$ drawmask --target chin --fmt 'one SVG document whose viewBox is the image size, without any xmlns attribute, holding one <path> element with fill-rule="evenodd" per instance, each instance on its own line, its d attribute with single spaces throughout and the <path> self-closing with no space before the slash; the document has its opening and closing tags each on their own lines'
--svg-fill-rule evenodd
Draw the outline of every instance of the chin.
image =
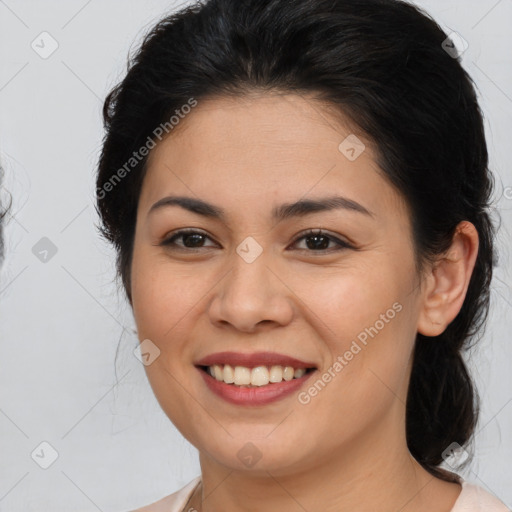
<svg viewBox="0 0 512 512">
<path fill-rule="evenodd" d="M 247 428 L 244 432 L 240 427 L 237 432 L 231 437 L 225 435 L 220 439 L 204 438 L 204 444 L 195 444 L 202 456 L 213 460 L 230 470 L 250 472 L 256 475 L 260 473 L 268 478 L 268 473 L 276 474 L 285 474 L 298 466 L 303 464 L 305 460 L 311 460 L 311 456 L 314 451 L 308 452 L 307 447 L 300 444 L 299 439 L 304 439 L 305 433 L 299 436 L 295 443 L 294 436 L 290 436 L 284 431 L 277 435 L 271 434 L 270 437 L 254 436 L 250 435 L 255 428 Z M 298 452 L 298 447 L 302 447 L 302 451 Z"/>
</svg>

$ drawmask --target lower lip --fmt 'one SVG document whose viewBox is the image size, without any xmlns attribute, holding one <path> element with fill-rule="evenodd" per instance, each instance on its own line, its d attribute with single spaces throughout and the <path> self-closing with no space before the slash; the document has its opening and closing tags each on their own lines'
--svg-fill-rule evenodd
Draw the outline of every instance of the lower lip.
<svg viewBox="0 0 512 512">
<path fill-rule="evenodd" d="M 198 368 L 206 384 L 211 391 L 228 402 L 237 405 L 263 405 L 271 403 L 286 397 L 298 390 L 315 371 L 311 371 L 299 378 L 295 378 L 289 381 L 283 381 L 279 383 L 271 383 L 267 385 L 259 387 L 243 387 L 225 383 L 216 379 L 203 370 Z"/>
</svg>

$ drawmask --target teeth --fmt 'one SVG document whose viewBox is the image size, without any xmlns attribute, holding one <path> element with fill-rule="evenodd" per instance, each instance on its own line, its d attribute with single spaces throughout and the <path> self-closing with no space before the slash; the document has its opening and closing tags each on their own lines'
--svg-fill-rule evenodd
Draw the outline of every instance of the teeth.
<svg viewBox="0 0 512 512">
<path fill-rule="evenodd" d="M 303 376 L 305 374 L 306 370 L 303 368 L 299 368 L 294 371 L 294 378 L 299 378 Z"/>
<path fill-rule="evenodd" d="M 234 370 L 234 384 L 239 385 L 249 385 L 251 382 L 251 371 L 249 368 L 238 366 L 236 366 Z"/>
<path fill-rule="evenodd" d="M 222 367 L 218 365 L 214 365 L 213 368 L 214 376 L 217 380 L 222 381 L 223 379 L 223 371 Z"/>
<path fill-rule="evenodd" d="M 273 383 L 277 383 L 282 381 L 283 373 L 283 368 L 280 366 L 272 366 L 270 370 L 270 376 L 269 380 Z"/>
<path fill-rule="evenodd" d="M 223 379 L 225 383 L 231 384 L 235 382 L 234 371 L 234 369 L 229 365 L 224 365 L 223 374 Z"/>
<path fill-rule="evenodd" d="M 288 366 L 284 368 L 283 373 L 283 378 L 285 381 L 289 381 L 293 379 L 294 375 L 294 369 L 291 367 Z"/>
<path fill-rule="evenodd" d="M 233 367 L 229 365 L 215 365 L 207 367 L 207 372 L 218 381 L 222 381 L 228 384 L 234 384 L 240 386 L 251 386 L 256 387 L 268 385 L 270 383 L 278 383 L 283 381 L 289 381 L 295 378 L 300 378 L 306 374 L 306 368 L 299 368 L 295 369 L 289 366 L 284 367 L 276 365 L 269 368 L 265 366 L 260 366 L 252 368 L 237 366 Z"/>
<path fill-rule="evenodd" d="M 261 367 L 256 367 L 252 369 L 251 374 L 251 386 L 261 386 L 269 384 L 269 370 L 264 366 L 259 366 Z"/>
</svg>

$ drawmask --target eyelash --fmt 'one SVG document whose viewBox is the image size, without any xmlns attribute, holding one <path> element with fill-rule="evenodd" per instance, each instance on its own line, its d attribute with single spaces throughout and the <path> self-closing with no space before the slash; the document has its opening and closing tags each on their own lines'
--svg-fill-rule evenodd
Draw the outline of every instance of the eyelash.
<svg viewBox="0 0 512 512">
<path fill-rule="evenodd" d="M 313 250 L 311 249 L 300 249 L 298 250 L 314 253 L 326 254 L 347 249 L 355 249 L 352 245 L 346 242 L 326 233 L 320 229 L 309 229 L 296 237 L 292 243 L 292 245 L 305 238 L 313 236 L 325 237 L 339 245 L 337 248 Z M 200 247 L 192 248 L 177 246 L 174 241 L 179 238 L 188 235 L 201 235 L 207 238 L 211 238 L 204 232 L 193 229 L 182 229 L 184 230 L 179 230 L 163 241 L 158 245 L 169 247 L 174 250 L 190 252 L 197 252 L 205 247 Z"/>
</svg>

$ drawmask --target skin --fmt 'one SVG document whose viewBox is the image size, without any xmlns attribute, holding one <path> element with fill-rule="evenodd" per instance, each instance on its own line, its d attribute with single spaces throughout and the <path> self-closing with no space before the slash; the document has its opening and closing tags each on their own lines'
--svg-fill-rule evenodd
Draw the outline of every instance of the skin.
<svg viewBox="0 0 512 512">
<path fill-rule="evenodd" d="M 154 392 L 165 413 L 188 440 L 199 449 L 202 484 L 187 506 L 200 511 L 398 511 L 450 511 L 460 492 L 460 486 L 437 479 L 421 468 L 408 451 L 405 436 L 405 403 L 411 367 L 411 356 L 417 331 L 431 337 L 443 332 L 462 306 L 477 253 L 479 239 L 472 223 L 461 222 L 450 250 L 420 276 L 415 270 L 410 215 L 404 200 L 378 169 L 371 142 L 346 120 L 311 98 L 290 94 L 253 94 L 238 98 L 217 97 L 202 101 L 151 154 L 139 201 L 132 266 L 132 304 L 140 340 L 149 339 L 160 349 L 160 356 L 145 369 Z M 348 350 L 353 340 L 397 302 L 403 307 L 306 406 L 298 402 L 296 394 L 269 405 L 253 407 L 232 405 L 209 392 L 193 362 L 218 351 L 273 351 L 316 363 L 319 376 Z M 334 195 L 345 196 L 372 212 L 370 216 L 347 208 L 318 212 L 277 222 L 271 218 L 272 207 L 306 198 L 319 198 Z M 153 204 L 169 194 L 198 198 L 225 210 L 224 220 L 207 218 L 175 205 L 149 211 Z M 196 248 L 186 248 L 187 236 L 176 239 L 174 248 L 160 244 L 178 229 L 195 228 L 207 233 Z M 326 249 L 316 249 L 310 239 L 299 236 L 309 228 L 325 230 L 327 235 L 352 244 L 339 250 L 332 238 Z M 337 147 L 352 132 L 367 146 L 355 161 L 350 161 Z M 254 262 L 248 263 L 235 252 L 238 245 L 250 235 L 264 250 Z M 251 441 L 262 458 L 249 468 L 236 454 Z"/>
</svg>

